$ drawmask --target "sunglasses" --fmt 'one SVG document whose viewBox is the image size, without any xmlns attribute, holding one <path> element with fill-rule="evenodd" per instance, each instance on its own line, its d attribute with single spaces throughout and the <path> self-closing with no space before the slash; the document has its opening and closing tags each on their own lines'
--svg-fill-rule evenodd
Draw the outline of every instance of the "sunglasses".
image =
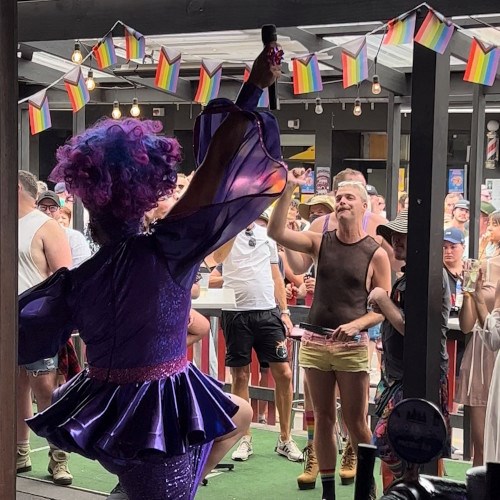
<svg viewBox="0 0 500 500">
<path fill-rule="evenodd" d="M 246 229 L 245 232 L 245 234 L 249 239 L 248 243 L 250 247 L 255 247 L 256 245 L 256 240 L 254 236 L 254 234 L 252 230 Z"/>
<path fill-rule="evenodd" d="M 56 205 L 44 205 L 40 204 L 39 206 L 38 204 L 38 209 L 43 212 L 47 212 L 48 211 L 52 213 L 55 213 L 60 207 Z"/>
</svg>

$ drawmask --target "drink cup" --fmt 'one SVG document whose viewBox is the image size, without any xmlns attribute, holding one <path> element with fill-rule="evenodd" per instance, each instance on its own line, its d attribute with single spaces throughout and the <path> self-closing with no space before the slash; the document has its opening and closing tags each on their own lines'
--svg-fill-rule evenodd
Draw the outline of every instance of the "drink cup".
<svg viewBox="0 0 500 500">
<path fill-rule="evenodd" d="M 199 282 L 200 287 L 200 291 L 206 292 L 208 290 L 209 286 L 209 279 L 210 273 L 205 272 L 201 272 L 201 278 Z"/>
<path fill-rule="evenodd" d="M 466 292 L 474 292 L 479 274 L 480 265 L 480 261 L 476 259 L 466 259 L 464 263 L 463 276 L 463 284 L 462 289 Z"/>
</svg>

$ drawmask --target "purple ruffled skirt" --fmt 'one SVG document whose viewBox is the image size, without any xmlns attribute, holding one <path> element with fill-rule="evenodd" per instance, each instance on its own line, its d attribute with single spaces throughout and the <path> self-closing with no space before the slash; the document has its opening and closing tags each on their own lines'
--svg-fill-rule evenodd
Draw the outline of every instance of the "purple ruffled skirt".
<svg viewBox="0 0 500 500">
<path fill-rule="evenodd" d="M 190 470 L 191 477 L 194 482 L 192 496 L 195 491 L 212 442 L 236 429 L 231 417 L 237 413 L 238 408 L 222 390 L 218 382 L 201 372 L 192 363 L 187 363 L 182 370 L 161 379 L 120 384 L 91 377 L 88 369 L 79 374 L 56 391 L 53 405 L 27 422 L 33 431 L 59 448 L 101 462 L 106 469 L 120 476 L 121 471 L 140 467 L 147 463 L 160 465 L 170 463 L 168 469 L 173 473 L 175 469 L 170 462 L 180 463 L 178 470 Z M 159 499 L 174 498 L 170 496 L 158 496 Z M 189 495 L 181 498 L 193 498 Z"/>
</svg>

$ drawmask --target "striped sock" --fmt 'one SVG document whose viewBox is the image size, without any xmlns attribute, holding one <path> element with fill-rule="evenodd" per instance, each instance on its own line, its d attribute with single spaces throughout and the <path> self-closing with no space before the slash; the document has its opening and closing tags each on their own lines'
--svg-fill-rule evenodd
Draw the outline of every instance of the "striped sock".
<svg viewBox="0 0 500 500">
<path fill-rule="evenodd" d="M 400 461 L 396 462 L 387 464 L 395 479 L 398 479 L 402 477 L 403 473 L 403 463 Z"/>
<path fill-rule="evenodd" d="M 314 435 L 315 424 L 314 419 L 314 412 L 312 411 L 305 411 L 305 418 L 307 433 L 308 444 L 312 444 L 313 443 Z"/>
<path fill-rule="evenodd" d="M 335 484 L 334 480 L 335 478 L 335 469 L 326 469 L 324 470 L 320 470 L 320 474 L 323 488 L 322 500 L 335 500 Z"/>
</svg>

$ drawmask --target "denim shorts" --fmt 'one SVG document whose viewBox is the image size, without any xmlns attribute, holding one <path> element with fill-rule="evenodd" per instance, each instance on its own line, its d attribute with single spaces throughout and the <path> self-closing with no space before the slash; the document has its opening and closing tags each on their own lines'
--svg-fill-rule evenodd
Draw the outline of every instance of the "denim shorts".
<svg viewBox="0 0 500 500">
<path fill-rule="evenodd" d="M 372 327 L 368 328 L 368 332 L 369 340 L 375 342 L 381 338 L 381 323 L 377 324 Z"/>
<path fill-rule="evenodd" d="M 58 369 L 58 355 L 50 358 L 42 359 L 30 364 L 24 365 L 24 368 L 30 373 L 35 376 L 41 374 L 48 373 L 54 371 Z"/>
</svg>

